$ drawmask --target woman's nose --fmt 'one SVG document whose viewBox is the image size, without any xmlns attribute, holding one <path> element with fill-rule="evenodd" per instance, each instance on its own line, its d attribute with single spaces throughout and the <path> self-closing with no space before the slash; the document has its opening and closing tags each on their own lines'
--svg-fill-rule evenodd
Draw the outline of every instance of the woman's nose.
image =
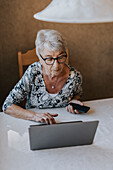
<svg viewBox="0 0 113 170">
<path fill-rule="evenodd" d="M 56 59 L 54 62 L 54 67 L 56 67 L 56 69 L 59 65 L 58 61 Z"/>
</svg>

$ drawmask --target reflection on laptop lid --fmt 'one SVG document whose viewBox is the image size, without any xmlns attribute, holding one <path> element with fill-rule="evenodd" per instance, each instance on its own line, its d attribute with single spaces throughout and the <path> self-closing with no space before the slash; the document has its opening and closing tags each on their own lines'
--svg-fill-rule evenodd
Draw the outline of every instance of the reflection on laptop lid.
<svg viewBox="0 0 113 170">
<path fill-rule="evenodd" d="M 36 150 L 54 148 L 65 147 L 83 145 L 87 145 L 92 144 L 99 121 L 92 121 L 86 122 L 78 121 L 74 121 L 72 122 L 68 122 L 55 124 L 49 125 L 31 125 L 29 128 L 30 147 L 31 150 Z"/>
</svg>

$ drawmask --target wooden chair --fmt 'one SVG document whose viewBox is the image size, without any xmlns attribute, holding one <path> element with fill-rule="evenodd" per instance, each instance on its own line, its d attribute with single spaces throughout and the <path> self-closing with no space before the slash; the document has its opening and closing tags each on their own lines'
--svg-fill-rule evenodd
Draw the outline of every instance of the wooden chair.
<svg viewBox="0 0 113 170">
<path fill-rule="evenodd" d="M 20 50 L 18 53 L 18 58 L 19 72 L 19 77 L 21 78 L 23 75 L 24 71 L 23 70 L 23 66 L 28 66 L 34 62 L 39 61 L 39 59 L 36 54 L 36 49 L 35 48 L 31 50 L 30 50 L 25 53 L 22 54 Z"/>
<path fill-rule="evenodd" d="M 36 54 L 36 48 L 35 48 L 31 50 L 30 50 L 25 53 L 21 54 L 23 53 L 19 51 L 18 54 L 18 58 L 19 72 L 19 77 L 21 78 L 23 75 L 24 71 L 23 70 L 23 66 L 28 66 L 34 62 L 40 61 L 39 60 L 39 59 L 37 55 Z M 67 58 L 66 62 L 68 65 L 69 61 L 69 58 L 68 49 L 66 50 L 67 54 Z"/>
</svg>

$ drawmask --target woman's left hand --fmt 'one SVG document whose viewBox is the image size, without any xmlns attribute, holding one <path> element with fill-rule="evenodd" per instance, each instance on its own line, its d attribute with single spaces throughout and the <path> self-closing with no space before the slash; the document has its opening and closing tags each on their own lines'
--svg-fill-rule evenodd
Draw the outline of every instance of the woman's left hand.
<svg viewBox="0 0 113 170">
<path fill-rule="evenodd" d="M 66 108 L 67 111 L 71 113 L 77 114 L 81 113 L 79 111 L 75 109 L 75 111 L 71 105 L 68 105 Z M 77 104 L 84 106 L 82 105 L 84 105 L 81 101 L 74 99 L 69 102 L 70 104 L 71 102 Z"/>
</svg>

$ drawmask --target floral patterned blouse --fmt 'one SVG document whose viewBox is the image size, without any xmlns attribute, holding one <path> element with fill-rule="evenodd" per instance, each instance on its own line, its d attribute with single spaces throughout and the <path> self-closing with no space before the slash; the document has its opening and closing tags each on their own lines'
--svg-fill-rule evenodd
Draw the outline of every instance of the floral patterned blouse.
<svg viewBox="0 0 113 170">
<path fill-rule="evenodd" d="M 4 103 L 2 108 L 4 112 L 7 108 L 7 107 L 13 104 L 18 104 L 27 97 L 26 105 L 26 109 L 33 108 L 40 108 L 59 107 L 65 107 L 70 100 L 76 95 L 81 95 L 82 91 L 81 85 L 82 83 L 82 77 L 80 73 L 75 69 L 72 67 L 68 65 L 68 66 L 70 69 L 70 73 L 68 78 L 65 84 L 59 93 L 58 93 L 54 96 L 48 93 L 47 89 L 46 89 L 42 73 L 42 67 L 39 60 L 39 62 L 36 62 L 30 65 L 19 82 L 15 85 L 13 89 L 9 94 Z"/>
</svg>

